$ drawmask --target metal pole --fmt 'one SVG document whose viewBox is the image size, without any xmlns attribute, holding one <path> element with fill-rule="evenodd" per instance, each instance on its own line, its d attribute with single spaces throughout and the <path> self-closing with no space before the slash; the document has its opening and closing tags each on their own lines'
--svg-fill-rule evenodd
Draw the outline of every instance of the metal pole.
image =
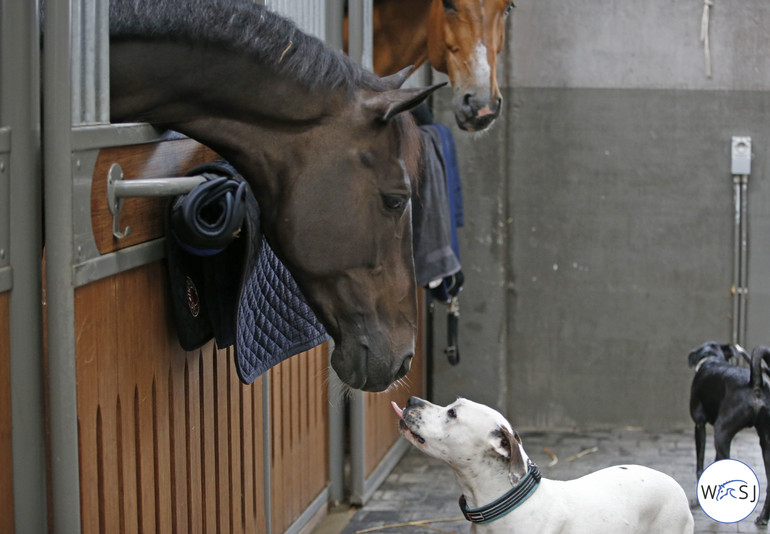
<svg viewBox="0 0 770 534">
<path fill-rule="evenodd" d="M 265 532 L 269 534 L 272 532 L 271 495 L 271 434 L 270 430 L 271 426 L 270 383 L 270 373 L 268 372 L 262 375 L 262 403 L 263 455 L 263 487 L 265 514 Z"/>
<path fill-rule="evenodd" d="M 326 43 L 330 46 L 339 50 L 343 50 L 344 32 L 344 0 L 327 0 L 326 5 Z"/>
<path fill-rule="evenodd" d="M 748 175 L 741 175 L 741 182 L 741 259 L 740 286 L 741 290 L 740 299 L 740 319 L 739 344 L 746 347 L 746 339 L 748 319 L 748 182 L 749 178 Z"/>
<path fill-rule="evenodd" d="M 357 0 L 349 3 L 348 8 L 348 55 L 361 66 L 368 70 L 373 70 L 373 27 L 372 23 L 373 9 L 371 0 Z"/>
<path fill-rule="evenodd" d="M 40 162 L 40 104 L 38 6 L 36 1 L 12 2 L 3 2 L 0 54 L 2 58 L 0 125 L 10 127 L 11 136 L 8 172 L 10 176 L 10 203 L 8 209 L 10 224 L 9 251 L 14 283 L 9 295 L 10 309 L 9 327 L 12 429 L 14 526 L 16 532 L 47 532 L 46 495 L 44 405 L 43 386 L 41 244 L 42 228 Z"/>
<path fill-rule="evenodd" d="M 62 0 L 46 4 L 45 31 L 46 44 L 43 59 L 44 143 L 46 266 L 48 317 L 47 327 L 48 337 L 50 419 L 51 485 L 53 532 L 77 533 L 81 531 L 75 351 L 73 270 L 73 228 L 71 135 L 72 131 L 72 91 L 70 21 L 72 1 Z"/>
<path fill-rule="evenodd" d="M 345 402 L 342 383 L 329 364 L 328 366 L 329 378 L 328 382 L 329 408 L 329 457 L 330 483 L 329 496 L 332 503 L 336 505 L 344 499 L 344 456 L 345 426 L 344 418 Z M 330 346 L 329 355 L 333 352 L 333 341 L 329 341 Z"/>
<path fill-rule="evenodd" d="M 351 482 L 351 499 L 354 504 L 364 504 L 366 491 L 366 444 L 365 393 L 357 390 L 352 393 L 350 400 L 350 442 Z"/>
<path fill-rule="evenodd" d="M 733 176 L 734 217 L 733 240 L 734 245 L 733 256 L 733 270 L 732 299 L 732 344 L 738 344 L 740 324 L 740 295 L 741 281 L 740 277 L 741 267 L 741 246 L 740 242 L 741 236 L 741 194 L 740 181 L 738 176 Z"/>
</svg>

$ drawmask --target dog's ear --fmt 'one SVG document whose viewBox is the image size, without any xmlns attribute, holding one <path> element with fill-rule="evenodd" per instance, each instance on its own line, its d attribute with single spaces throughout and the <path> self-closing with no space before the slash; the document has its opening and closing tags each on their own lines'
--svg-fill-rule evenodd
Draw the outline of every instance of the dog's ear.
<svg viewBox="0 0 770 534">
<path fill-rule="evenodd" d="M 703 344 L 699 347 L 691 351 L 688 356 L 688 363 L 689 367 L 695 367 L 703 359 L 709 356 L 725 356 L 722 347 L 717 343 L 713 341 L 710 341 Z"/>
<path fill-rule="evenodd" d="M 735 346 L 730 344 L 724 344 L 720 346 L 723 355 L 726 361 L 730 362 L 734 359 L 738 360 L 737 359 L 738 354 Z"/>
<path fill-rule="evenodd" d="M 516 431 L 510 432 L 506 427 L 500 427 L 498 431 L 494 433 L 493 442 L 492 441 L 494 450 L 508 461 L 512 481 L 514 484 L 527 474 L 527 462 L 522 453 L 521 446 L 522 442 L 520 437 Z"/>
</svg>

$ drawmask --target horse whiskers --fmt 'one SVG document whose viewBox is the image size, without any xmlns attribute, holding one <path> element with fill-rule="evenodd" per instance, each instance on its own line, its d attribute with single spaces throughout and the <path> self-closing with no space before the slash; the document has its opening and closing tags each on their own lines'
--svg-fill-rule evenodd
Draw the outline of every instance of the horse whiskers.
<svg viewBox="0 0 770 534">
<path fill-rule="evenodd" d="M 403 389 L 407 389 L 411 387 L 411 381 L 406 375 L 392 383 L 383 393 L 391 393 L 403 388 Z"/>
<path fill-rule="evenodd" d="M 343 405 L 346 401 L 350 401 L 353 395 L 356 390 L 344 383 L 338 379 L 332 381 L 330 371 L 327 370 L 325 374 L 324 384 L 329 390 L 329 404 L 335 406 L 337 402 L 342 401 Z"/>
<path fill-rule="evenodd" d="M 478 141 L 482 139 L 488 135 L 492 128 L 489 127 L 485 128 L 486 129 L 470 132 L 468 132 L 474 141 Z"/>
</svg>

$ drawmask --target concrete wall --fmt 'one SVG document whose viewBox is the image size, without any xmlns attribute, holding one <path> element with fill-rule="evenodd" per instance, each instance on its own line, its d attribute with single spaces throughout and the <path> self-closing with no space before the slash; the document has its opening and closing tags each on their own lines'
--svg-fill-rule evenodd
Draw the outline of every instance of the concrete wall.
<svg viewBox="0 0 770 534">
<path fill-rule="evenodd" d="M 766 329 L 770 316 L 770 190 L 767 180 L 770 127 L 770 31 L 770 4 L 766 0 L 716 1 L 710 17 L 711 78 L 704 74 L 704 49 L 699 37 L 703 4 L 701 0 L 651 0 L 646 2 L 521 0 L 514 12 L 500 76 L 504 80 L 505 116 L 485 135 L 475 137 L 456 131 L 463 175 L 467 225 L 461 234 L 462 262 L 468 279 L 461 300 L 461 364 L 451 368 L 440 353 L 444 334 L 437 328 L 436 398 L 443 403 L 460 394 L 498 407 L 518 426 L 565 426 L 628 425 L 664 428 L 689 426 L 688 402 L 691 371 L 685 362 L 688 351 L 706 340 L 730 340 L 733 228 L 730 136 L 751 134 L 754 144 L 751 192 L 750 328 L 747 344 L 770 343 Z M 437 118 L 452 123 L 448 90 L 437 99 Z"/>
</svg>

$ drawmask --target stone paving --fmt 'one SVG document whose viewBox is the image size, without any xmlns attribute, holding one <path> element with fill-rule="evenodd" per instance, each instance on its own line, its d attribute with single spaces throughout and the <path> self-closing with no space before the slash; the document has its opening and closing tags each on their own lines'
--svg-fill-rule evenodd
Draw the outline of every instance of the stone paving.
<svg viewBox="0 0 770 534">
<path fill-rule="evenodd" d="M 571 479 L 604 467 L 627 463 L 635 463 L 648 466 L 670 474 L 682 485 L 691 501 L 696 533 L 733 533 L 770 532 L 765 528 L 755 527 L 754 522 L 764 500 L 765 478 L 757 436 L 751 428 L 738 434 L 733 442 L 732 456 L 748 464 L 758 476 L 762 493 L 760 505 L 750 517 L 737 524 L 720 524 L 707 517 L 698 506 L 695 491 L 696 484 L 694 443 L 691 431 L 656 433 L 638 429 L 628 429 L 584 432 L 554 431 L 520 431 L 526 451 L 539 466 L 545 477 L 556 479 Z M 407 534 L 433 534 L 437 532 L 461 534 L 469 533 L 469 524 L 462 520 L 452 520 L 461 516 L 457 503 L 459 492 L 453 473 L 446 465 L 422 454 L 415 449 L 410 449 L 395 469 L 366 505 L 355 512 L 347 525 L 341 530 L 341 534 L 353 534 L 386 525 L 438 519 L 443 520 L 422 525 L 408 525 L 376 530 L 385 534 L 396 532 Z M 713 458 L 712 434 L 709 433 L 706 452 L 707 462 Z M 548 451 L 559 459 L 552 465 L 553 460 Z"/>
</svg>

